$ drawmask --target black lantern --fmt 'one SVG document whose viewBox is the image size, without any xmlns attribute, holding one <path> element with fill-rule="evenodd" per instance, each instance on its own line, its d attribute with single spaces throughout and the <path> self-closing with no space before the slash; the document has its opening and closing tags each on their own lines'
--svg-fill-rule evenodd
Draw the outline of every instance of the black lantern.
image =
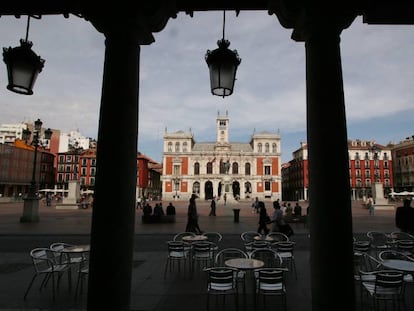
<svg viewBox="0 0 414 311">
<path fill-rule="evenodd" d="M 224 39 L 225 19 L 225 12 L 224 10 L 223 21 L 223 38 L 217 42 L 218 48 L 212 51 L 208 50 L 205 56 L 206 61 L 209 68 L 210 74 L 211 91 L 213 95 L 222 96 L 223 98 L 232 94 L 236 77 L 237 68 L 241 61 L 236 50 L 232 50 L 228 49 L 230 42 Z"/>
<path fill-rule="evenodd" d="M 29 21 L 31 16 L 28 16 L 26 39 L 20 39 L 20 46 L 13 48 L 3 48 L 3 59 L 7 66 L 8 78 L 8 82 L 7 89 L 16 93 L 27 95 L 33 95 L 33 87 L 38 75 L 43 69 L 45 61 L 32 50 L 32 42 L 28 41 Z"/>
</svg>

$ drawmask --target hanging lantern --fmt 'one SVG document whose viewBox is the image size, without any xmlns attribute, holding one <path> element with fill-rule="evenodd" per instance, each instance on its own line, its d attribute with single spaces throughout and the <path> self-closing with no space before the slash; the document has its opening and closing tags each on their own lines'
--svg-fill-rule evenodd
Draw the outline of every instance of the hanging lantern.
<svg viewBox="0 0 414 311">
<path fill-rule="evenodd" d="M 217 42 L 218 48 L 212 51 L 207 50 L 205 57 L 205 59 L 209 68 L 210 76 L 211 91 L 213 95 L 222 96 L 223 98 L 232 94 L 236 77 L 236 72 L 241 60 L 236 50 L 232 50 L 228 49 L 230 42 L 224 39 L 225 25 L 225 12 L 224 10 L 223 19 L 223 38 Z"/>
<path fill-rule="evenodd" d="M 43 69 L 45 61 L 32 50 L 32 42 L 27 40 L 28 36 L 30 15 L 28 18 L 26 39 L 20 39 L 20 46 L 12 48 L 3 48 L 3 60 L 7 66 L 8 78 L 8 82 L 7 89 L 16 93 L 27 95 L 33 95 L 33 87 L 38 75 Z"/>
</svg>

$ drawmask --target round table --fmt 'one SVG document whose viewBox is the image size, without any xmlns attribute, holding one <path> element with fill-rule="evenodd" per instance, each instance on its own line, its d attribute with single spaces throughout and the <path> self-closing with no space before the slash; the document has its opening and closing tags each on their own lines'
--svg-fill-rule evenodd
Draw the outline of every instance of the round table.
<svg viewBox="0 0 414 311">
<path fill-rule="evenodd" d="M 402 271 L 407 272 L 414 272 L 414 261 L 405 260 L 397 259 L 388 259 L 383 261 L 382 260 L 382 265 L 387 268 L 390 269 Z"/>
<path fill-rule="evenodd" d="M 63 248 L 62 251 L 62 252 L 67 253 L 76 253 L 89 252 L 90 250 L 90 245 L 88 244 L 84 245 L 75 245 Z"/>
<path fill-rule="evenodd" d="M 262 241 L 271 242 L 275 240 L 271 237 L 267 236 L 256 236 L 255 235 L 254 240 L 258 241 Z"/>
<path fill-rule="evenodd" d="M 182 237 L 182 240 L 186 242 L 205 241 L 209 238 L 207 236 L 201 235 L 195 235 L 193 236 L 190 235 Z"/>
<path fill-rule="evenodd" d="M 233 258 L 235 259 L 230 259 L 226 260 L 224 264 L 229 267 L 230 267 L 242 270 L 251 270 L 263 267 L 264 266 L 264 262 L 260 260 L 256 259 L 244 258 Z"/>
</svg>

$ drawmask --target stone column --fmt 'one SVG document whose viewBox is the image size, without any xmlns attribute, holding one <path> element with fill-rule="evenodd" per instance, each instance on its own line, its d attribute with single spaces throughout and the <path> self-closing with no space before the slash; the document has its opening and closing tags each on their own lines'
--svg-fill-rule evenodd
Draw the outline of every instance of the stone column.
<svg viewBox="0 0 414 311">
<path fill-rule="evenodd" d="M 355 310 L 355 295 L 353 274 L 352 213 L 350 195 L 348 160 L 347 133 L 342 74 L 340 51 L 340 27 L 332 20 L 327 21 L 323 15 L 307 23 L 306 52 L 307 119 L 307 137 L 309 156 L 309 197 L 311 221 L 310 226 L 311 252 L 311 270 L 312 310 L 325 310 L 337 308 L 340 301 L 341 309 L 348 310 Z M 341 283 L 341 290 L 331 284 Z"/>
</svg>

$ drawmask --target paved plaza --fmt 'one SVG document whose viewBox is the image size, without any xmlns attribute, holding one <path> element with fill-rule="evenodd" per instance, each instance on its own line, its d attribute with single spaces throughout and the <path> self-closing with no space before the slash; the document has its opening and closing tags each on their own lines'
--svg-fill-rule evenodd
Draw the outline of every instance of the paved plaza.
<svg viewBox="0 0 414 311">
<path fill-rule="evenodd" d="M 54 302 L 49 288 L 39 291 L 39 283 L 35 283 L 25 302 L 22 296 L 33 274 L 29 251 L 35 247 L 49 246 L 53 242 L 64 242 L 80 244 L 89 244 L 90 225 L 92 213 L 91 209 L 69 210 L 61 210 L 41 205 L 39 211 L 40 223 L 19 223 L 23 208 L 23 203 L 2 203 L 0 209 L 0 310 L 86 310 L 86 297 L 85 292 L 78 298 L 74 299 L 74 289 L 70 290 L 65 278 L 62 282 Z M 141 222 L 142 210 L 136 210 L 133 271 L 132 273 L 131 310 L 166 311 L 184 311 L 198 309 L 205 310 L 206 294 L 206 280 L 203 272 L 197 271 L 192 278 L 169 272 L 164 280 L 163 276 L 166 256 L 166 241 L 172 239 L 175 233 L 185 230 L 187 220 L 186 215 L 188 202 L 184 201 L 172 202 L 176 207 L 177 214 L 175 223 L 153 224 L 145 224 Z M 209 202 L 197 200 L 200 227 L 204 232 L 217 231 L 223 234 L 222 247 L 244 247 L 240 238 L 240 232 L 252 230 L 256 232 L 258 225 L 258 214 L 252 212 L 250 201 L 235 203 L 224 206 L 222 202 L 217 202 L 217 217 L 209 216 Z M 302 224 L 292 224 L 295 234 L 290 238 L 297 243 L 295 253 L 298 275 L 297 280 L 291 275 L 287 275 L 287 311 L 311 310 L 309 251 L 308 228 Z M 394 210 L 377 210 L 374 216 L 369 216 L 368 210 L 362 208 L 361 202 L 353 202 L 353 223 L 354 233 L 363 236 L 368 230 L 380 230 L 388 232 L 396 230 L 394 223 Z M 212 300 L 211 310 L 234 310 L 232 301 L 228 299 L 224 307 Z M 240 302 L 240 309 L 251 310 L 253 306 L 251 298 Z M 233 208 L 240 209 L 239 223 L 234 222 Z M 270 201 L 265 201 L 268 212 L 272 213 L 273 209 Z M 304 213 L 308 203 L 301 202 Z M 267 304 L 266 310 L 275 309 L 271 304 Z M 164 209 L 170 202 L 163 202 Z M 247 297 L 253 297 L 249 291 Z M 102 277 L 104 287 L 105 276 Z"/>
</svg>

